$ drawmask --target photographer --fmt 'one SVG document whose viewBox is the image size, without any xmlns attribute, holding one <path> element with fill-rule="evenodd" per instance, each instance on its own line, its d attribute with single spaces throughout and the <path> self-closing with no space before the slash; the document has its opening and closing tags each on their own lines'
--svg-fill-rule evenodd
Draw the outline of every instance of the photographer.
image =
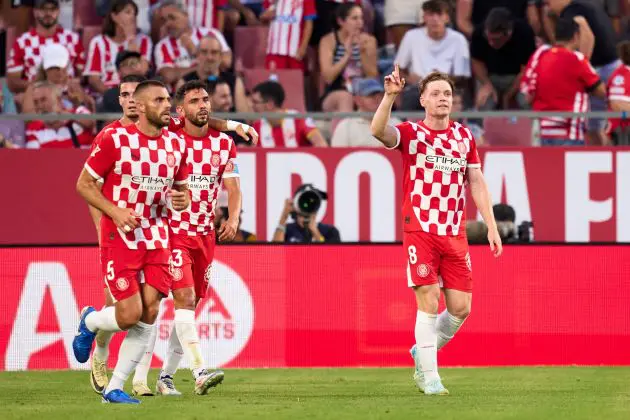
<svg viewBox="0 0 630 420">
<path fill-rule="evenodd" d="M 309 243 L 313 242 L 322 243 L 341 243 L 339 231 L 332 225 L 323 224 L 316 221 L 317 212 L 321 206 L 321 201 L 327 199 L 327 193 L 314 188 L 312 184 L 306 184 L 299 187 L 295 193 L 293 199 L 287 199 L 278 226 L 275 231 L 273 238 L 273 242 L 297 243 Z M 288 216 L 292 216 L 295 222 L 287 224 Z"/>
</svg>

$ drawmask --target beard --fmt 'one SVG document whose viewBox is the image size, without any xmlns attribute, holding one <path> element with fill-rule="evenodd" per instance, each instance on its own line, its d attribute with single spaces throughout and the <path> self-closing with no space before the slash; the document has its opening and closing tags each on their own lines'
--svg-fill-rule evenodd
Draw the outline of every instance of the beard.
<svg viewBox="0 0 630 420">
<path fill-rule="evenodd" d="M 154 126 L 159 128 L 163 128 L 168 126 L 170 122 L 170 120 L 164 121 L 162 115 L 158 113 L 148 113 L 147 111 L 146 116 L 147 120 Z"/>
<path fill-rule="evenodd" d="M 209 116 L 209 114 L 200 115 L 198 114 L 195 115 L 187 115 L 186 118 L 189 121 L 194 125 L 198 127 L 202 127 L 208 124 Z"/>
<path fill-rule="evenodd" d="M 42 17 L 37 19 L 38 23 L 42 26 L 47 29 L 54 27 L 57 23 L 56 19 L 55 19 L 51 17 Z"/>
</svg>

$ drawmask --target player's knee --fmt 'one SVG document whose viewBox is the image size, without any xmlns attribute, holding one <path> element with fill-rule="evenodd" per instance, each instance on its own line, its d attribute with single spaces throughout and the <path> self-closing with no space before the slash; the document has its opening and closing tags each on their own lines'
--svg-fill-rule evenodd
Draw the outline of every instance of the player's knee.
<svg viewBox="0 0 630 420">
<path fill-rule="evenodd" d="M 135 325 L 140 321 L 142 314 L 141 308 L 130 308 L 117 315 L 117 322 L 119 327 L 124 330 L 127 330 Z"/>
<path fill-rule="evenodd" d="M 450 314 L 460 319 L 464 320 L 470 315 L 470 311 L 471 311 L 470 305 L 461 305 L 461 306 L 454 307 L 452 311 L 448 311 L 453 313 Z"/>
<path fill-rule="evenodd" d="M 159 311 L 159 300 L 157 303 L 147 306 L 144 310 L 142 317 L 143 322 L 150 324 L 154 324 L 157 319 Z"/>
<path fill-rule="evenodd" d="M 186 288 L 182 289 L 178 289 L 176 294 L 174 294 L 175 308 L 178 309 L 183 309 L 194 310 L 196 306 L 196 299 L 194 290 L 191 288 Z"/>
</svg>

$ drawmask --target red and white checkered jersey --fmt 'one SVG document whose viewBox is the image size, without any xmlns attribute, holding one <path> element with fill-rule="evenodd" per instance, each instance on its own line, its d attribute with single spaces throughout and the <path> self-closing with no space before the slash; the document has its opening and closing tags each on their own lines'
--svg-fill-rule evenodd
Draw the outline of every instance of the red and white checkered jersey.
<svg viewBox="0 0 630 420">
<path fill-rule="evenodd" d="M 58 25 L 55 34 L 50 37 L 39 36 L 34 28 L 18 37 L 12 46 L 7 64 L 7 73 L 23 73 L 25 78 L 30 81 L 34 80 L 36 76 L 42 60 L 42 46 L 57 43 L 65 46 L 69 50 L 70 59 L 69 74 L 72 76 L 81 75 L 85 64 L 85 53 L 79 35 L 75 32 L 65 29 Z"/>
<path fill-rule="evenodd" d="M 528 82 L 529 94 L 532 98 L 532 109 L 536 111 L 554 111 L 585 112 L 589 109 L 588 92 L 595 88 L 600 82 L 600 77 L 582 53 L 559 46 L 553 46 L 538 56 L 535 61 L 533 56 L 524 72 L 531 75 Z M 549 117 L 540 119 L 540 137 L 548 139 L 562 139 L 578 141 L 584 141 L 585 118 L 571 118 Z"/>
<path fill-rule="evenodd" d="M 180 40 L 172 37 L 165 37 L 156 44 L 155 51 L 155 58 L 156 70 L 158 71 L 165 67 L 188 68 L 195 64 L 189 53 Z M 223 52 L 230 52 L 231 50 L 221 32 L 215 29 L 203 27 L 198 27 L 193 29 L 191 36 L 192 41 L 196 47 L 202 38 L 208 36 L 213 36 L 220 42 Z"/>
<path fill-rule="evenodd" d="M 315 20 L 316 16 L 315 0 L 278 0 L 275 2 L 276 12 L 276 16 L 270 24 L 269 29 L 267 49 L 267 54 L 296 57 L 303 35 L 304 20 Z M 265 10 L 272 5 L 271 0 L 265 0 L 264 4 Z"/>
<path fill-rule="evenodd" d="M 90 153 L 94 152 L 93 151 L 100 142 L 106 132 L 120 128 L 124 127 L 119 119 L 105 126 L 96 136 L 93 141 L 90 149 Z"/>
<path fill-rule="evenodd" d="M 259 134 L 259 146 L 264 148 L 281 147 L 294 148 L 298 147 L 311 146 L 311 142 L 309 141 L 309 137 L 316 128 L 314 121 L 310 118 L 302 119 L 284 118 L 280 126 L 272 126 L 267 119 L 258 120 L 254 122 L 253 127 Z M 298 112 L 291 109 L 291 111 L 285 111 L 289 114 Z"/>
<path fill-rule="evenodd" d="M 481 163 L 474 138 L 469 129 L 460 123 L 451 121 L 448 129 L 439 131 L 431 130 L 421 121 L 417 123 L 407 122 L 396 125 L 398 140 L 397 148 L 402 152 L 403 162 L 403 192 L 404 196 L 402 214 L 404 231 L 422 231 L 442 236 L 458 236 L 460 223 L 464 215 L 466 174 L 467 168 L 481 168 Z"/>
<path fill-rule="evenodd" d="M 88 76 L 93 75 L 100 76 L 102 81 L 106 86 L 111 87 L 118 85 L 120 80 L 115 63 L 118 53 L 129 48 L 129 40 L 119 44 L 114 41 L 107 35 L 99 34 L 90 41 L 84 75 Z M 142 33 L 137 33 L 135 40 L 136 44 L 142 57 L 151 63 L 152 47 L 152 41 L 148 36 Z"/>
<path fill-rule="evenodd" d="M 188 12 L 189 20 L 192 26 L 197 27 L 201 27 L 216 28 L 218 24 L 217 17 L 218 11 L 227 8 L 227 0 L 185 0 L 185 5 Z"/>
<path fill-rule="evenodd" d="M 538 69 L 538 62 L 541 55 L 545 52 L 550 50 L 551 46 L 547 44 L 544 44 L 538 47 L 534 53 L 530 58 L 522 77 L 520 83 L 520 90 L 524 95 L 529 95 L 535 90 L 536 76 L 536 72 Z"/>
<path fill-rule="evenodd" d="M 622 63 L 611 75 L 608 81 L 607 88 L 609 104 L 612 101 L 630 102 L 630 67 Z M 613 131 L 620 127 L 630 127 L 630 121 L 626 120 L 622 121 L 619 119 L 610 119 L 609 132 Z"/>
<path fill-rule="evenodd" d="M 203 137 L 195 137 L 188 134 L 183 130 L 178 131 L 186 141 L 187 148 L 188 184 L 191 194 L 191 204 L 188 209 L 181 212 L 170 209 L 169 223 L 173 233 L 192 236 L 209 234 L 214 228 L 215 211 L 218 195 L 220 191 L 223 179 L 240 177 L 236 160 L 237 154 L 235 142 L 230 136 L 210 128 L 208 134 Z"/>
<path fill-rule="evenodd" d="M 104 215 L 101 221 L 101 238 L 100 243 L 102 247 L 119 247 L 131 249 L 157 249 L 168 248 L 169 240 L 166 192 L 175 184 L 186 184 L 188 175 L 186 160 L 186 145 L 182 137 L 165 129 L 157 137 L 151 137 L 141 133 L 135 125 L 106 131 L 85 163 L 85 168 L 93 177 L 103 181 L 102 194 L 120 208 L 133 209 L 137 215 L 140 226 L 133 231 L 128 233 L 118 229 L 111 218 Z"/>
<path fill-rule="evenodd" d="M 41 148 L 71 148 L 75 147 L 70 128 L 71 126 L 76 136 L 76 140 L 81 148 L 85 148 L 90 147 L 95 136 L 91 130 L 87 130 L 75 122 L 69 121 L 60 128 L 54 128 L 49 126 L 43 121 L 30 121 L 25 127 L 26 135 L 26 148 L 38 149 Z M 85 106 L 81 106 L 74 110 L 70 111 L 71 113 L 84 114 L 90 114 L 90 112 Z"/>
</svg>

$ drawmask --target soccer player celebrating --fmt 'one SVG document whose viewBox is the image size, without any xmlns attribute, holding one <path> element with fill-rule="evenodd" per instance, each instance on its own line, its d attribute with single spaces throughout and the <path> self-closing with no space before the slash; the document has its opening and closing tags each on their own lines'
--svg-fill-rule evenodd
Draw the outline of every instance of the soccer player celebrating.
<svg viewBox="0 0 630 420">
<path fill-rule="evenodd" d="M 120 348 L 118 361 L 111 379 L 103 393 L 103 402 L 135 404 L 140 402 L 123 392 L 123 385 L 144 353 L 158 313 L 160 299 L 168 294 L 172 283 L 167 217 L 167 199 L 174 209 L 184 210 L 190 202 L 187 184 L 186 147 L 184 140 L 164 128 L 170 123 L 170 99 L 166 87 L 158 81 L 144 81 L 135 88 L 134 99 L 139 115 L 138 124 L 105 132 L 89 157 L 77 183 L 77 191 L 88 203 L 102 212 L 100 232 L 101 261 L 107 284 L 116 302 L 115 307 L 107 307 L 99 311 L 89 306 L 83 309 L 77 334 L 73 341 L 74 355 L 80 363 L 87 361 L 96 333 L 100 330 L 117 331 L 128 330 Z"/>
<path fill-rule="evenodd" d="M 419 84 L 420 102 L 426 111 L 425 119 L 416 123 L 406 122 L 394 127 L 387 125 L 396 96 L 401 92 L 405 84 L 396 65 L 394 72 L 384 78 L 385 95 L 374 116 L 371 125 L 371 133 L 388 148 L 400 150 L 403 156 L 403 187 L 404 197 L 402 213 L 404 234 L 403 241 L 407 263 L 407 284 L 414 290 L 418 307 L 415 329 L 416 344 L 411 350 L 415 363 L 414 379 L 419 389 L 428 395 L 446 395 L 449 391 L 442 385 L 437 366 L 437 350 L 450 341 L 471 311 L 472 271 L 465 230 L 460 232 L 460 221 L 464 217 L 465 197 L 465 183 L 469 184 L 474 201 L 488 227 L 488 238 L 492 252 L 497 258 L 502 252 L 502 245 L 492 210 L 491 199 L 483 176 L 474 138 L 468 128 L 450 119 L 454 86 L 448 75 L 440 72 L 431 72 Z M 444 292 L 447 310 L 437 315 L 441 286 Z"/>
<path fill-rule="evenodd" d="M 174 325 L 170 335 L 168 352 L 156 386 L 156 393 L 166 395 L 180 395 L 172 381 L 183 353 L 188 359 L 195 382 L 195 394 L 203 395 L 223 380 L 224 373 L 218 369 L 212 372 L 207 369 L 202 354 L 195 322 L 195 308 L 199 301 L 205 297 L 209 283 L 215 243 L 214 223 L 216 202 L 222 183 L 228 194 L 229 220 L 222 225 L 218 233 L 220 241 L 232 241 L 238 229 L 242 200 L 234 139 L 229 136 L 209 127 L 210 99 L 204 83 L 200 81 L 189 81 L 176 92 L 177 112 L 184 121 L 184 128 L 179 132 L 184 138 L 188 149 L 187 162 L 189 173 L 189 187 L 192 193 L 191 206 L 183 211 L 173 210 L 169 216 L 173 272 L 174 280 L 172 290 L 175 310 Z"/>
</svg>

